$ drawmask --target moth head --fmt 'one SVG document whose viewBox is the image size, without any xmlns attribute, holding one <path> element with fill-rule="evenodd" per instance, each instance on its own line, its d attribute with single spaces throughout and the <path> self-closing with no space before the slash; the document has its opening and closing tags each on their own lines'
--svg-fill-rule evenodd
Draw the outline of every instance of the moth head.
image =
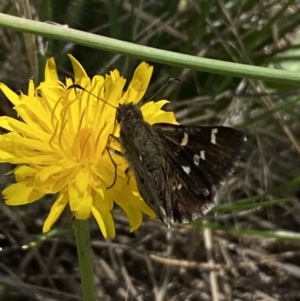
<svg viewBox="0 0 300 301">
<path fill-rule="evenodd" d="M 138 106 L 135 104 L 131 102 L 132 103 L 123 104 L 119 104 L 119 106 L 116 113 L 116 121 L 120 124 L 124 123 L 127 120 L 143 120 L 143 116 Z"/>
</svg>

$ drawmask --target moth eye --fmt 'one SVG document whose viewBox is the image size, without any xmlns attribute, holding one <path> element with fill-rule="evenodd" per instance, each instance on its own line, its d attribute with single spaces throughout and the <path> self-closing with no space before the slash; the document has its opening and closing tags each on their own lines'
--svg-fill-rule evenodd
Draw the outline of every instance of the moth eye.
<svg viewBox="0 0 300 301">
<path fill-rule="evenodd" d="M 191 168 L 188 166 L 181 166 L 184 171 L 187 175 L 189 175 L 191 171 Z"/>
</svg>

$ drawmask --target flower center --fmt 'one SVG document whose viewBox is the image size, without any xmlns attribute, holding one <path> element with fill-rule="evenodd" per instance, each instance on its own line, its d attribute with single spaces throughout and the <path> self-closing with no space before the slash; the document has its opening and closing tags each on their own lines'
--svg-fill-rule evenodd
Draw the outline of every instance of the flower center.
<svg viewBox="0 0 300 301">
<path fill-rule="evenodd" d="M 96 146 L 96 141 L 93 129 L 89 128 L 81 128 L 77 134 L 74 140 L 73 147 L 73 154 L 79 161 L 91 159 L 95 152 Z"/>
</svg>

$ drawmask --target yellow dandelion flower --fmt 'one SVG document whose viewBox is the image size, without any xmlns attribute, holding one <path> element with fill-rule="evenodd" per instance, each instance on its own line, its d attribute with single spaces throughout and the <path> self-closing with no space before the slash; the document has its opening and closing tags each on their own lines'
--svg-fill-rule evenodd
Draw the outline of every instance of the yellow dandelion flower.
<svg viewBox="0 0 300 301">
<path fill-rule="evenodd" d="M 111 212 L 115 202 L 123 209 L 128 217 L 130 225 L 130 231 L 134 231 L 140 226 L 142 219 L 142 212 L 150 216 L 155 216 L 154 212 L 143 201 L 138 194 L 135 181 L 131 178 L 129 184 L 125 171 L 128 166 L 124 158 L 117 156 L 113 158 L 118 167 L 115 183 L 111 189 L 107 189 L 113 182 L 115 175 L 115 169 L 106 148 L 109 142 L 111 147 L 121 149 L 117 142 L 110 142 L 109 135 L 119 136 L 119 126 L 115 121 L 116 108 L 121 103 L 138 103 L 144 95 L 150 80 L 153 68 L 144 62 L 137 67 L 127 90 L 123 91 L 126 80 L 115 70 L 108 75 L 89 78 L 79 62 L 70 56 L 73 67 L 75 81 L 67 78 L 64 84 L 59 80 L 54 59 L 48 59 L 45 70 L 45 81 L 35 88 L 33 82 L 29 82 L 28 94 L 18 95 L 1 82 L 0 88 L 12 103 L 21 120 L 17 120 L 6 116 L 0 118 L 0 126 L 10 132 L 0 135 L 0 162 L 8 162 L 17 165 L 14 171 L 16 182 L 2 191 L 3 195 L 7 205 L 17 205 L 28 204 L 38 200 L 47 194 L 58 194 L 51 208 L 50 212 L 44 223 L 43 232 L 48 232 L 68 204 L 76 219 L 86 219 L 93 215 L 97 222 L 104 237 L 114 237 L 115 233 L 114 223 Z M 162 100 L 155 103 L 151 101 L 142 106 L 141 110 L 146 121 L 151 124 L 159 122 L 176 123 L 173 113 L 162 111 L 162 106 L 168 101 Z M 85 91 L 74 88 L 74 84 L 82 86 Z"/>
</svg>

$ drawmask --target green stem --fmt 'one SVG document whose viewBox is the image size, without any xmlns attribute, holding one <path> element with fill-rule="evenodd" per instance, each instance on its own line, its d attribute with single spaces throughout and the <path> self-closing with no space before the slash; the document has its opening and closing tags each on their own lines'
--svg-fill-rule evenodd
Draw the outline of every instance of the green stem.
<svg viewBox="0 0 300 301">
<path fill-rule="evenodd" d="M 76 239 L 78 257 L 79 261 L 79 268 L 81 276 L 82 291 L 83 297 L 83 301 L 96 301 L 93 266 L 92 253 L 90 239 L 89 220 L 76 220 L 75 218 L 73 227 Z"/>
<path fill-rule="evenodd" d="M 282 70 L 235 63 L 205 58 L 184 54 L 158 49 L 114 39 L 65 27 L 42 22 L 35 21 L 0 13 L 0 27 L 11 29 L 18 31 L 44 36 L 49 38 L 71 42 L 81 45 L 120 54 L 133 56 L 144 60 L 157 62 L 183 68 L 189 68 L 193 70 L 215 73 L 228 76 L 244 77 L 273 82 L 284 83 L 299 86 L 300 80 L 300 73 Z"/>
</svg>

